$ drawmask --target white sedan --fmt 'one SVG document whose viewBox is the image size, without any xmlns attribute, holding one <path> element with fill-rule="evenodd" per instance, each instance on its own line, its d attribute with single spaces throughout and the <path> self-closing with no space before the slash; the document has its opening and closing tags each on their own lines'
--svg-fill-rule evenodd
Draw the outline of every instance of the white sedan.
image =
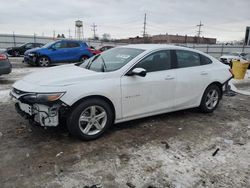
<svg viewBox="0 0 250 188">
<path fill-rule="evenodd" d="M 229 53 L 221 56 L 220 59 L 220 60 L 222 63 L 230 65 L 231 61 L 234 59 L 238 59 L 242 58 L 248 54 L 246 53 L 241 52 L 238 52 L 234 53 Z"/>
<path fill-rule="evenodd" d="M 96 139 L 105 132 L 112 124 L 159 114 L 190 108 L 199 107 L 202 112 L 213 112 L 216 108 L 219 102 L 222 97 L 224 85 L 233 77 L 228 67 L 212 57 L 199 51 L 181 47 L 166 45 L 142 44 L 140 45 L 131 45 L 114 48 L 93 57 L 81 64 L 74 64 L 55 67 L 51 68 L 28 75 L 14 84 L 11 92 L 17 111 L 24 116 L 33 120 L 43 126 L 58 126 L 62 120 L 66 120 L 70 133 L 79 138 L 85 140 Z"/>
</svg>

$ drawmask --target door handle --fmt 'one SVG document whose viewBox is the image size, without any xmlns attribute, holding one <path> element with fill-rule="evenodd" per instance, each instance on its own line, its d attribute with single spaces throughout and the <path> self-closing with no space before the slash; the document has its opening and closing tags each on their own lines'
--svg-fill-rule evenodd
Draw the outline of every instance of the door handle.
<svg viewBox="0 0 250 188">
<path fill-rule="evenodd" d="M 201 75 L 208 75 L 208 73 L 206 72 L 201 72 Z"/>
<path fill-rule="evenodd" d="M 173 80 L 175 78 L 172 76 L 167 76 L 166 75 L 165 80 Z"/>
</svg>

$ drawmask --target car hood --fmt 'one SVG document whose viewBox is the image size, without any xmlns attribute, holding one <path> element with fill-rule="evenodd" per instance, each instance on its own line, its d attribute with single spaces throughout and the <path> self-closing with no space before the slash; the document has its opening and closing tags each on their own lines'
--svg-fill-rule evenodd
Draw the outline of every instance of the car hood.
<svg viewBox="0 0 250 188">
<path fill-rule="evenodd" d="M 239 56 L 229 55 L 224 55 L 219 58 L 231 59 L 238 58 L 239 58 Z"/>
<path fill-rule="evenodd" d="M 103 73 L 92 71 L 72 64 L 70 65 L 65 65 L 49 68 L 43 69 L 45 70 L 35 72 L 28 75 L 23 78 L 22 81 L 32 84 L 42 86 L 66 86 L 76 84 L 83 81 L 90 79 L 97 76 L 98 75 L 103 75 Z"/>
</svg>

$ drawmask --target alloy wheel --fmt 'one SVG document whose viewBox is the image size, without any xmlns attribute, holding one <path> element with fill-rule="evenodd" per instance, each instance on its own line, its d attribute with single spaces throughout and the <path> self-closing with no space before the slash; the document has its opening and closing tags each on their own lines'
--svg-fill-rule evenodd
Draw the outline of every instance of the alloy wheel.
<svg viewBox="0 0 250 188">
<path fill-rule="evenodd" d="M 218 103 L 219 99 L 219 95 L 217 90 L 213 89 L 214 90 L 210 90 L 207 95 L 205 103 L 207 108 L 210 110 L 211 110 L 216 107 L 216 106 Z"/>
<path fill-rule="evenodd" d="M 48 58 L 44 57 L 43 57 L 39 59 L 39 65 L 43 67 L 47 67 L 49 65 L 49 61 Z"/>
<path fill-rule="evenodd" d="M 105 110 L 100 106 L 94 105 L 85 109 L 81 114 L 79 118 L 79 127 L 83 134 L 90 135 L 95 135 L 102 131 L 102 130 L 105 126 L 107 121 L 107 114 Z"/>
</svg>

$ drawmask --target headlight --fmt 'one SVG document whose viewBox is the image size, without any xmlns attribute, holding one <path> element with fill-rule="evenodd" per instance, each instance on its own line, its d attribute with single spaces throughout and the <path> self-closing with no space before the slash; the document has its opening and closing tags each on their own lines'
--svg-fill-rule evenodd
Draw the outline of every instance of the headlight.
<svg viewBox="0 0 250 188">
<path fill-rule="evenodd" d="M 32 57 L 36 55 L 33 53 L 30 53 L 27 55 Z"/>
<path fill-rule="evenodd" d="M 53 93 L 49 94 L 37 94 L 37 100 L 42 102 L 42 101 L 46 102 L 50 102 L 58 100 L 65 94 L 63 93 Z"/>
<path fill-rule="evenodd" d="M 61 93 L 54 93 L 38 94 L 32 94 L 24 96 L 23 95 L 23 100 L 24 100 L 30 103 L 43 103 L 56 101 L 60 99 L 64 94 L 64 92 L 59 92 Z"/>
</svg>

